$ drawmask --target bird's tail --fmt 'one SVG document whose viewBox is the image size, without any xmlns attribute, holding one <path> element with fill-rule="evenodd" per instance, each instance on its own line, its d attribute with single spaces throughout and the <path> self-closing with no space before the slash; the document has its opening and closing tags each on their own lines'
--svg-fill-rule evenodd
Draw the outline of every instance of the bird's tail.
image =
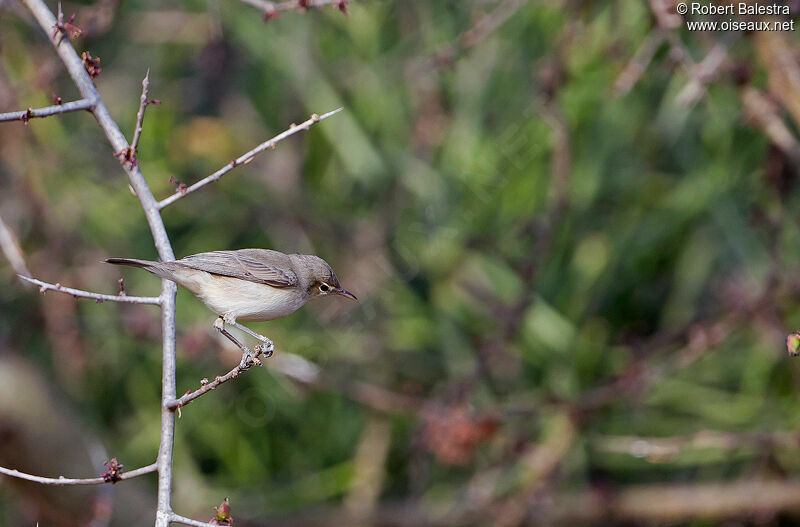
<svg viewBox="0 0 800 527">
<path fill-rule="evenodd" d="M 176 281 L 175 275 L 175 271 L 180 268 L 179 264 L 172 262 L 163 262 L 126 258 L 107 258 L 105 262 L 117 265 L 121 265 L 142 268 L 154 275 L 174 281 Z"/>
<path fill-rule="evenodd" d="M 118 265 L 123 265 L 142 268 L 148 268 L 158 263 L 151 261 L 137 259 L 123 258 L 109 258 L 104 261 L 107 263 Z"/>
</svg>

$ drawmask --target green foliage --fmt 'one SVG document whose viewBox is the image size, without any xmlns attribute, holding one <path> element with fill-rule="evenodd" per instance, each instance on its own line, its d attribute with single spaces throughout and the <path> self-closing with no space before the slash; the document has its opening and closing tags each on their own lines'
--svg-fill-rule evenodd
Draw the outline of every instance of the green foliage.
<svg viewBox="0 0 800 527">
<path fill-rule="evenodd" d="M 379 415 L 390 427 L 378 497 L 388 500 L 419 499 L 457 504 L 474 475 L 497 469 L 496 496 L 526 492 L 525 452 L 556 434 L 570 438 L 559 471 L 540 476 L 557 491 L 579 491 L 601 479 L 617 483 L 722 481 L 753 473 L 764 450 L 700 449 L 661 461 L 602 451 L 596 439 L 608 436 L 680 436 L 708 429 L 734 433 L 787 431 L 797 427 L 797 367 L 784 356 L 784 328 L 800 327 L 800 310 L 791 298 L 798 248 L 796 193 L 775 181 L 768 163 L 785 161 L 758 127 L 744 118 L 740 88 L 722 74 L 690 108 L 675 102 L 689 78 L 662 46 L 631 92 L 616 98 L 613 85 L 654 24 L 646 2 L 526 3 L 499 30 L 443 67 L 431 60 L 474 24 L 473 16 L 495 2 L 354 1 L 346 18 L 332 8 L 285 14 L 264 24 L 254 9 L 238 2 L 178 2 L 165 25 L 152 25 L 163 5 L 149 2 L 122 2 L 108 31 L 78 39 L 77 47 L 103 59 L 97 86 L 122 129 L 132 136 L 142 76 L 151 68 L 151 95 L 164 103 L 148 108 L 138 159 L 157 198 L 176 191 L 170 176 L 189 185 L 291 124 L 341 106 L 345 111 L 288 140 L 163 213 L 177 255 L 250 246 L 317 254 L 330 261 L 344 284 L 362 299 L 355 307 L 334 300 L 254 328 L 276 341 L 276 354 L 297 353 L 318 365 L 332 386 L 304 387 L 269 369 L 252 371 L 183 409 L 176 436 L 176 508 L 204 513 L 229 494 L 237 522 L 347 502 L 365 476 L 357 460 L 371 422 Z M 113 293 L 121 271 L 128 294 L 158 294 L 158 281 L 146 273 L 99 264 L 105 256 L 155 257 L 144 215 L 91 116 L 81 113 L 0 127 L 0 214 L 14 224 L 35 275 L 50 282 Z M 158 448 L 160 369 L 158 312 L 150 307 L 73 302 L 46 309 L 53 296 L 21 288 L 6 266 L 0 268 L 0 341 L 6 353 L 26 357 L 127 468 L 151 463 Z M 51 90 L 69 100 L 75 93 L 38 32 L 7 15 L 0 20 L 0 74 L 22 107 L 45 105 Z M 229 368 L 238 358 L 211 338 L 213 314 L 184 290 L 178 296 L 179 393 Z M 431 438 L 431 408 L 468 408 L 471 416 L 494 418 L 497 427 L 452 465 L 444 453 L 455 431 Z M 352 394 L 360 381 L 423 401 L 421 408 L 384 414 Z M 751 40 L 745 36 L 730 45 L 730 59 L 753 67 L 756 88 L 766 84 Z M 708 52 L 698 35 L 678 33 L 697 62 Z M 596 388 L 629 378 L 631 382 L 595 407 Z M 565 408 L 592 408 L 574 419 L 574 435 L 560 427 Z M 564 192 L 559 191 L 558 155 L 566 147 Z M 798 462 L 780 451 L 775 462 L 792 473 Z M 35 63 L 47 64 L 48 77 L 37 82 Z M 223 29 L 220 41 L 207 28 L 212 21 Z"/>
</svg>

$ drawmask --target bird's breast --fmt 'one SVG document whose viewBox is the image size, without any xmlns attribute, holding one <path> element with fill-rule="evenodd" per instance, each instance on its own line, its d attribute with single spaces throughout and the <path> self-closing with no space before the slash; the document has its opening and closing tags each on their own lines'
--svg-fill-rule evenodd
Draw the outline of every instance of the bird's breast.
<svg viewBox="0 0 800 527">
<path fill-rule="evenodd" d="M 199 282 L 196 293 L 201 300 L 216 313 L 221 315 L 230 313 L 242 321 L 264 321 L 282 317 L 292 313 L 304 305 L 308 296 L 300 289 L 291 287 L 279 288 L 235 278 L 208 274 L 208 277 Z"/>
</svg>

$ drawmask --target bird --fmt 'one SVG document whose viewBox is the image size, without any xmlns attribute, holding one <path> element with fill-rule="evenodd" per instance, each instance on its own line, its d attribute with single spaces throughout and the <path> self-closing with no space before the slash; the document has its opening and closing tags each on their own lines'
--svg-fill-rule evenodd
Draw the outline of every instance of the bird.
<svg viewBox="0 0 800 527">
<path fill-rule="evenodd" d="M 126 258 L 106 258 L 106 263 L 142 268 L 155 275 L 179 284 L 193 293 L 208 307 L 219 316 L 213 326 L 244 352 L 241 367 L 251 362 L 260 363 L 256 357 L 263 352 L 267 358 L 272 355 L 274 346 L 271 340 L 242 325 L 237 321 L 266 321 L 290 315 L 311 299 L 337 295 L 357 301 L 356 295 L 342 287 L 335 273 L 326 261 L 316 255 L 289 254 L 267 249 L 250 248 L 246 249 L 204 252 L 165 262 Z M 255 355 L 224 328 L 226 324 L 236 327 L 259 340 L 262 344 L 256 347 Z"/>
</svg>

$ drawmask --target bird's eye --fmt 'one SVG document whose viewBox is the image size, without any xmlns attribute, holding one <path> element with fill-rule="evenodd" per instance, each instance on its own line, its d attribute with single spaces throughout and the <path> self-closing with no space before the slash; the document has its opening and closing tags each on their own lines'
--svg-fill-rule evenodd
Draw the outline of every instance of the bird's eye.
<svg viewBox="0 0 800 527">
<path fill-rule="evenodd" d="M 323 283 L 323 284 L 320 285 L 319 288 L 321 292 L 326 292 L 329 290 L 329 286 L 328 285 Z"/>
</svg>

